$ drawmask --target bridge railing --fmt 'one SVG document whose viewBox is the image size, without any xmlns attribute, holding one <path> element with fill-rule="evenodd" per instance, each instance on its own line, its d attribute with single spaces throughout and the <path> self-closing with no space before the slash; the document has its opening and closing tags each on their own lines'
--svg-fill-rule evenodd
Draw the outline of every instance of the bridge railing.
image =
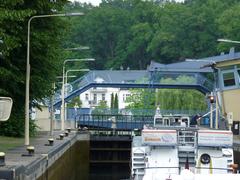
<svg viewBox="0 0 240 180">
<path fill-rule="evenodd" d="M 188 85 L 199 85 L 204 87 L 208 89 L 208 90 L 212 90 L 213 88 L 213 84 L 208 78 L 203 75 L 199 73 L 189 72 L 167 72 L 155 71 L 157 72 L 152 72 L 149 77 L 151 83 L 156 84 L 162 84 L 181 85 L 183 84 Z"/>
<path fill-rule="evenodd" d="M 91 82 L 88 79 L 88 75 L 86 75 L 72 82 L 67 85 L 65 85 L 65 96 L 63 97 L 67 97 L 70 94 L 74 92 L 80 88 L 88 85 Z M 54 98 L 54 103 L 59 102 L 57 101 L 61 101 L 61 99 L 62 89 L 58 89 L 55 93 Z"/>
<path fill-rule="evenodd" d="M 91 115 L 87 114 L 83 114 L 76 117 L 76 123 L 78 127 L 87 127 L 90 129 L 109 129 L 122 130 L 126 130 L 131 131 L 135 129 L 142 129 L 144 125 L 148 124 L 149 125 L 153 125 L 153 116 L 141 116 L 135 115 L 137 116 L 125 115 L 107 115 L 97 114 Z"/>
<path fill-rule="evenodd" d="M 74 120 L 80 116 L 84 114 L 85 115 L 93 115 L 97 114 L 100 115 L 113 116 L 117 115 L 121 116 L 123 115 L 134 116 L 154 116 L 156 112 L 155 111 L 157 110 L 153 109 L 108 109 L 110 108 L 104 109 L 99 109 L 96 111 L 92 108 L 76 108 L 78 109 L 72 108 L 67 108 L 67 120 Z M 206 112 L 207 111 L 195 110 L 165 110 L 161 109 L 161 114 L 166 116 L 174 114 L 176 115 L 185 116 L 185 115 L 189 116 L 193 116 L 197 114 L 205 114 Z"/>
<path fill-rule="evenodd" d="M 167 72 L 146 72 L 132 72 L 136 75 L 135 79 L 129 80 L 123 80 L 115 78 L 114 80 L 109 76 L 108 72 L 100 71 L 94 71 L 90 72 L 66 86 L 65 97 L 65 98 L 74 94 L 80 89 L 82 89 L 86 87 L 92 83 L 99 84 L 103 83 L 111 85 L 112 83 L 127 84 L 141 84 L 150 85 L 147 87 L 151 88 L 151 85 L 155 84 L 160 85 L 170 85 L 172 86 L 177 85 L 181 86 L 183 85 L 190 86 L 194 85 L 201 86 L 210 91 L 213 89 L 213 83 L 207 78 L 201 74 L 199 73 Z M 58 90 L 55 94 L 55 99 L 54 104 L 61 101 L 61 90 Z M 100 75 L 104 76 L 104 82 L 96 82 L 96 78 L 100 76 Z M 123 74 L 127 72 L 122 72 Z"/>
<path fill-rule="evenodd" d="M 107 129 L 126 130 L 143 129 L 144 125 L 148 125 L 153 126 L 154 120 L 154 115 L 131 115 L 113 114 L 80 114 L 75 117 L 76 122 L 76 125 L 82 127 L 86 126 L 90 128 L 99 129 Z M 175 116 L 178 114 L 174 114 Z M 205 121 L 204 119 L 202 120 Z M 203 123 L 206 124 L 205 122 Z"/>
</svg>

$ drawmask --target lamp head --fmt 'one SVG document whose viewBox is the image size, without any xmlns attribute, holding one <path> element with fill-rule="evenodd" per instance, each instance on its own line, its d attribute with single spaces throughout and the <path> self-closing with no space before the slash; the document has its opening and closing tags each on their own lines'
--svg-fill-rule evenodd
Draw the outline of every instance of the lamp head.
<svg viewBox="0 0 240 180">
<path fill-rule="evenodd" d="M 76 12 L 74 13 L 66 13 L 65 16 L 81 16 L 85 14 L 81 12 Z"/>
</svg>

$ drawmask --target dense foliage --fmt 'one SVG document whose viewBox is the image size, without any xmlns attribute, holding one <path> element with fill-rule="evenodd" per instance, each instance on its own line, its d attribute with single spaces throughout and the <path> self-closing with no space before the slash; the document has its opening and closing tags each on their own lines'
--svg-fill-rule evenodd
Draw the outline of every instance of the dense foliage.
<svg viewBox="0 0 240 180">
<path fill-rule="evenodd" d="M 159 89 L 155 90 L 149 89 L 132 89 L 131 92 L 131 96 L 127 98 L 127 102 L 129 102 L 128 108 L 131 109 L 142 109 L 146 110 L 150 109 L 154 109 L 158 106 L 163 110 L 166 112 L 170 112 L 167 110 L 171 110 L 173 114 L 174 111 L 179 112 L 196 113 L 198 110 L 199 114 L 201 112 L 206 112 L 207 108 L 207 102 L 205 96 L 199 92 L 195 90 L 168 89 Z M 184 84 L 184 83 L 188 83 L 195 80 L 193 78 L 186 76 L 179 76 L 179 77 L 175 79 L 167 78 L 161 79 L 161 83 L 169 83 L 175 84 L 176 82 Z"/>
<path fill-rule="evenodd" d="M 62 9 L 67 0 L 59 0 L 58 3 L 53 3 L 48 0 L 38 0 L 34 1 L 28 0 L 1 0 L 0 5 L 0 37 L 3 41 L 3 43 L 0 50 L 3 54 L 0 60 L 0 96 L 8 96 L 13 98 L 13 110 L 10 120 L 1 124 L 0 134 L 4 134 L 16 136 L 22 136 L 24 131 L 24 113 L 25 91 L 26 60 L 27 46 L 27 22 L 31 16 L 39 14 L 53 14 L 52 9 L 59 11 Z M 55 82 L 56 75 L 59 70 L 61 52 L 61 43 L 63 35 L 63 31 L 65 26 L 63 20 L 59 18 L 40 18 L 38 19 L 34 19 L 31 24 L 31 34 L 30 59 L 31 69 L 30 92 L 30 99 L 32 107 L 38 102 L 40 102 L 51 94 L 51 82 Z M 32 127 L 34 133 L 34 124 Z"/>
<path fill-rule="evenodd" d="M 93 69 L 119 69 L 122 65 L 125 70 L 128 66 L 131 69 L 146 69 L 152 59 L 161 63 L 169 63 L 183 60 L 186 58 L 200 58 L 220 54 L 221 51 L 227 51 L 234 44 L 221 43 L 217 42 L 217 38 L 231 38 L 235 40 L 240 40 L 239 10 L 240 4 L 239 0 L 186 0 L 185 3 L 176 3 L 173 1 L 152 1 L 130 0 L 104 0 L 99 7 L 89 7 L 89 5 L 76 3 L 74 9 L 84 9 L 86 14 L 83 18 L 73 20 L 75 25 L 73 33 L 69 40 L 71 42 L 79 43 L 87 45 L 91 48 L 91 55 L 97 59 L 92 66 Z"/>
<path fill-rule="evenodd" d="M 187 58 L 195 59 L 220 54 L 221 51 L 226 51 L 234 44 L 221 43 L 217 42 L 217 38 L 228 38 L 236 40 L 240 40 L 239 10 L 240 4 L 239 0 L 231 0 L 227 1 L 221 0 L 187 0 L 183 3 L 178 3 L 166 0 L 160 1 L 120 0 L 104 0 L 99 7 L 91 7 L 76 3 L 74 8 L 84 8 L 86 14 L 84 18 L 74 21 L 75 29 L 70 37 L 70 42 L 80 42 L 88 45 L 91 49 L 91 53 L 97 60 L 91 67 L 94 69 L 119 69 L 121 67 L 133 69 L 146 69 L 152 60 L 162 63 L 169 63 L 181 61 Z M 154 90 L 137 89 L 139 90 L 133 90 L 133 95 L 128 99 L 130 108 L 150 109 L 155 108 L 157 104 L 161 104 L 161 108 L 165 109 L 186 110 L 206 110 L 207 106 L 204 95 L 193 90 L 159 90 L 156 94 Z"/>
</svg>

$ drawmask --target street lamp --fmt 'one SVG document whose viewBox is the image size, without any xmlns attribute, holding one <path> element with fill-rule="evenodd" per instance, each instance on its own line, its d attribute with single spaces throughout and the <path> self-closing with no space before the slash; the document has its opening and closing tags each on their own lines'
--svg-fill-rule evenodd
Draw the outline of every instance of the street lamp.
<svg viewBox="0 0 240 180">
<path fill-rule="evenodd" d="M 53 128 L 54 114 L 54 106 L 53 108 L 54 100 L 54 95 L 55 91 L 54 91 L 52 96 L 51 99 L 51 107 L 50 122 L 50 136 L 53 136 Z M 52 85 L 53 89 L 57 88 L 56 87 L 56 85 L 55 81 Z M 73 78 L 78 77 L 74 75 L 70 75 L 72 76 L 68 76 L 68 78 Z M 62 80 L 62 76 L 58 76 L 55 78 L 61 78 Z M 56 82 L 58 83 L 62 83 L 62 81 L 60 82 Z"/>
<path fill-rule="evenodd" d="M 69 69 L 71 70 L 67 70 L 65 76 L 65 82 L 66 86 L 68 82 L 67 82 L 69 77 L 71 76 L 68 76 L 68 73 L 73 72 L 87 72 L 91 70 L 89 69 Z M 64 104 L 64 121 L 66 116 L 67 118 L 67 110 L 65 106 L 67 104 Z M 63 123 L 64 125 L 64 122 Z"/>
<path fill-rule="evenodd" d="M 219 39 L 216 41 L 221 42 L 234 43 L 236 43 L 240 44 L 240 41 L 235 41 L 227 39 Z"/>
<path fill-rule="evenodd" d="M 81 16 L 85 14 L 81 13 L 67 13 L 65 14 L 58 14 L 40 15 L 32 16 L 28 21 L 28 26 L 27 43 L 27 54 L 26 71 L 26 82 L 25 99 L 25 145 L 29 145 L 29 95 L 30 77 L 30 29 L 31 21 L 34 19 L 41 18 L 56 17 L 60 17 L 77 16 Z"/>
<path fill-rule="evenodd" d="M 71 75 L 73 76 L 67 76 L 70 78 L 78 77 L 75 75 Z M 55 77 L 61 79 L 64 77 L 60 76 Z M 63 81 L 59 82 L 59 83 L 63 83 L 61 82 Z"/>
<path fill-rule="evenodd" d="M 3 44 L 3 40 L 0 39 L 0 44 Z M 3 55 L 1 51 L 0 53 L 0 57 Z"/>
<path fill-rule="evenodd" d="M 78 47 L 72 48 L 67 48 L 64 50 L 73 51 L 78 51 L 79 49 L 79 51 L 83 50 L 87 50 L 91 49 L 87 46 L 82 46 Z"/>
<path fill-rule="evenodd" d="M 68 76 L 68 73 L 73 72 L 87 72 L 91 70 L 89 69 L 69 69 L 71 70 L 67 70 L 66 73 L 65 80 L 65 84 L 67 84 L 67 79 L 72 76 Z M 75 77 L 76 77 L 76 76 L 75 75 Z"/>
<path fill-rule="evenodd" d="M 65 95 L 65 79 L 64 81 L 65 77 L 65 66 L 67 62 L 78 62 L 91 61 L 95 61 L 95 59 L 91 58 L 87 58 L 83 59 L 66 59 L 63 64 L 62 75 L 63 79 L 62 77 L 62 92 L 61 99 L 62 97 L 61 112 L 61 130 L 64 130 L 65 114 L 64 109 L 65 111 L 65 101 L 64 103 L 65 99 L 64 101 Z"/>
</svg>

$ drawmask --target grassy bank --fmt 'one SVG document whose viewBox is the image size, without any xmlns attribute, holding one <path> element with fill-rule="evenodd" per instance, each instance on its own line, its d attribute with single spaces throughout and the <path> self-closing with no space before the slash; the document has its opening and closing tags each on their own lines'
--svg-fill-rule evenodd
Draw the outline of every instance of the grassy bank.
<svg viewBox="0 0 240 180">
<path fill-rule="evenodd" d="M 0 136 L 0 152 L 5 152 L 16 147 L 20 146 L 24 144 L 24 138 L 20 138 L 8 137 Z"/>
</svg>

